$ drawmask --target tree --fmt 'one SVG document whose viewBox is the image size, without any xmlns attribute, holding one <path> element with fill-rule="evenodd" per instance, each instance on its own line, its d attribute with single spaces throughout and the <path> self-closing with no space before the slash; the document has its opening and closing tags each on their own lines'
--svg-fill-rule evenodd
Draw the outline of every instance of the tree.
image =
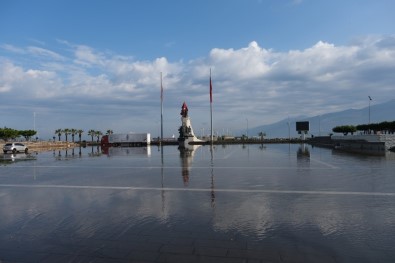
<svg viewBox="0 0 395 263">
<path fill-rule="evenodd" d="M 72 142 L 74 142 L 74 138 L 76 133 L 77 135 L 77 130 L 73 128 L 70 130 L 70 132 L 72 136 Z"/>
<path fill-rule="evenodd" d="M 363 131 L 364 134 L 367 134 L 369 130 L 369 125 L 365 124 L 361 124 L 363 125 L 357 125 L 356 128 L 358 131 Z"/>
<path fill-rule="evenodd" d="M 63 132 L 63 130 L 61 129 L 57 129 L 56 131 L 55 129 L 55 134 L 57 134 L 59 142 L 60 140 L 61 142 L 61 136 Z"/>
<path fill-rule="evenodd" d="M 18 131 L 20 136 L 23 136 L 27 142 L 28 141 L 29 141 L 31 137 L 37 134 L 37 132 L 33 130 L 20 130 L 22 131 Z"/>
<path fill-rule="evenodd" d="M 266 137 L 266 133 L 262 132 L 258 132 L 260 133 L 258 134 L 261 138 L 261 140 L 262 142 L 265 135 Z"/>
<path fill-rule="evenodd" d="M 6 141 L 10 139 L 14 139 L 20 136 L 19 131 L 17 130 L 5 127 L 4 128 L 0 128 L 0 139 L 2 139 Z"/>
<path fill-rule="evenodd" d="M 112 130 L 108 130 L 107 129 L 106 134 L 109 135 L 113 134 L 113 131 Z"/>
<path fill-rule="evenodd" d="M 71 133 L 70 129 L 67 128 L 63 130 L 64 135 L 65 133 L 66 142 L 68 142 L 68 135 Z"/>
<path fill-rule="evenodd" d="M 91 136 L 91 140 L 93 143 L 93 138 L 95 135 L 96 131 L 92 129 L 88 131 L 88 135 Z"/>
<path fill-rule="evenodd" d="M 82 133 L 85 132 L 81 129 L 79 129 L 78 131 L 77 129 L 77 133 L 79 136 L 79 142 L 81 142 Z"/>
<path fill-rule="evenodd" d="M 365 134 L 369 134 L 373 132 L 375 133 L 380 132 L 391 134 L 393 134 L 395 131 L 395 121 L 390 122 L 386 121 L 380 123 L 376 123 L 357 125 L 356 127 L 358 131 L 362 131 Z"/>
<path fill-rule="evenodd" d="M 97 142 L 99 142 L 100 137 L 102 134 L 102 132 L 100 131 L 95 131 L 95 136 L 97 136 Z"/>
<path fill-rule="evenodd" d="M 337 126 L 332 129 L 333 132 L 338 133 L 344 133 L 342 134 L 347 135 L 349 133 L 351 133 L 353 136 L 353 133 L 357 131 L 356 127 L 352 125 L 345 125 L 343 126 Z"/>
</svg>

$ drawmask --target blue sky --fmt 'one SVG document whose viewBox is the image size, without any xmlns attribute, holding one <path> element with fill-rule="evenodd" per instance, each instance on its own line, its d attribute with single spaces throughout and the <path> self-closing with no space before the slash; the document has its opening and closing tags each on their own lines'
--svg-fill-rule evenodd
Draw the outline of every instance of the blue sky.
<svg viewBox="0 0 395 263">
<path fill-rule="evenodd" d="M 214 128 L 219 134 L 244 129 L 247 118 L 250 127 L 271 123 L 291 116 L 314 115 L 351 108 L 367 107 L 369 94 L 374 99 L 372 103 L 385 102 L 395 97 L 395 33 L 393 27 L 395 23 L 395 1 L 350 0 L 346 1 L 292 0 L 267 1 L 263 0 L 226 0 L 196 1 L 186 0 L 160 1 L 156 0 L 124 1 L 34 1 L 2 0 L 0 6 L 0 125 L 20 129 L 33 129 L 33 112 L 36 112 L 35 125 L 41 139 L 51 138 L 56 128 L 96 129 L 104 132 L 109 129 L 119 132 L 150 132 L 154 136 L 158 136 L 160 123 L 160 72 L 163 72 L 165 136 L 177 135 L 177 129 L 180 124 L 179 114 L 183 101 L 187 102 L 195 132 L 199 134 L 209 130 L 209 105 L 208 84 L 210 67 L 212 71 L 214 90 Z"/>
</svg>

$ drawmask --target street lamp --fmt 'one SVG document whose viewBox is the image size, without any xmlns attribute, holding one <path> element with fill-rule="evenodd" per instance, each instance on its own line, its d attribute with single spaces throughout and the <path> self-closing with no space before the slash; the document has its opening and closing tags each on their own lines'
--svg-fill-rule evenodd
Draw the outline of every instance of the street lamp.
<svg viewBox="0 0 395 263">
<path fill-rule="evenodd" d="M 369 100 L 369 120 L 368 124 L 370 124 L 371 117 L 371 113 L 370 106 L 372 100 L 371 96 L 368 96 Z"/>
</svg>

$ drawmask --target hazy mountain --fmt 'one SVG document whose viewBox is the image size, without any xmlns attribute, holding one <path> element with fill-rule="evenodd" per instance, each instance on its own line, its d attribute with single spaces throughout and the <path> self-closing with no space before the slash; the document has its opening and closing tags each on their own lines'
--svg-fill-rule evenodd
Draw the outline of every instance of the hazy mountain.
<svg viewBox="0 0 395 263">
<path fill-rule="evenodd" d="M 332 132 L 332 128 L 339 125 L 350 125 L 367 124 L 369 121 L 369 106 L 361 109 L 350 109 L 343 111 L 324 114 L 319 116 L 307 117 L 302 117 L 286 119 L 280 121 L 272 124 L 255 127 L 249 129 L 249 136 L 257 136 L 259 132 L 265 132 L 268 138 L 288 138 L 290 132 L 290 137 L 297 137 L 299 136 L 296 131 L 296 127 L 295 123 L 298 121 L 310 121 L 310 131 L 308 136 L 315 135 L 313 136 L 323 135 L 327 135 Z M 395 121 L 395 99 L 385 103 L 373 105 L 370 108 L 370 119 L 371 123 L 375 123 L 385 121 Z M 245 131 L 240 132 L 245 134 Z M 289 131 L 288 128 L 288 122 L 289 124 Z"/>
</svg>

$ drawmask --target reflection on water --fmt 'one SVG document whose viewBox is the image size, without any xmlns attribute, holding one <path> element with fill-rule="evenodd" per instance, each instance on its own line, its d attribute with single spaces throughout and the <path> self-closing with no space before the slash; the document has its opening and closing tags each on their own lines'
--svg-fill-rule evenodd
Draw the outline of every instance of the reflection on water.
<svg viewBox="0 0 395 263">
<path fill-rule="evenodd" d="M 184 186 L 188 186 L 191 166 L 196 149 L 197 149 L 202 146 L 198 145 L 190 145 L 187 147 L 179 147 L 180 156 L 181 158 L 182 172 L 182 176 L 184 184 Z"/>
<path fill-rule="evenodd" d="M 75 148 L 69 148 L 59 149 L 55 149 L 52 151 L 53 157 L 58 160 L 73 158 L 81 158 L 82 156 L 82 147 L 77 147 Z M 93 146 L 92 148 L 92 153 L 93 151 Z"/>
<path fill-rule="evenodd" d="M 128 156 L 133 155 L 150 156 L 151 154 L 151 147 L 147 146 L 149 147 L 101 147 L 101 152 L 106 155 L 110 157 L 115 156 Z"/>
<path fill-rule="evenodd" d="M 298 165 L 299 167 L 304 166 L 308 166 L 310 163 L 310 154 L 309 147 L 305 144 L 301 144 L 297 152 L 297 157 Z"/>
<path fill-rule="evenodd" d="M 301 144 L 299 147 L 298 152 L 297 150 L 297 155 L 298 159 L 304 159 L 309 160 L 310 158 L 310 152 L 309 147 L 305 144 Z"/>
<path fill-rule="evenodd" d="M 88 147 L 81 147 L 71 148 L 57 149 L 52 151 L 54 157 L 59 160 L 72 158 L 91 157 L 99 157 L 103 155 L 110 157 L 133 156 L 137 156 L 137 155 L 150 157 L 151 153 L 151 147 L 109 147 L 93 146 Z"/>
<path fill-rule="evenodd" d="M 0 164 L 5 164 L 3 165 L 10 164 L 21 161 L 31 161 L 36 160 L 36 156 L 34 154 L 30 153 L 26 154 L 27 153 L 13 153 L 9 154 L 4 154 L 0 155 Z"/>
<path fill-rule="evenodd" d="M 121 244 L 113 258 L 124 259 L 131 255 L 137 244 L 144 243 L 150 254 L 158 254 L 157 260 L 171 243 L 176 243 L 191 254 L 198 253 L 199 245 L 208 247 L 218 252 L 225 248 L 224 256 L 242 259 L 233 254 L 247 248 L 255 252 L 251 260 L 267 260 L 273 262 L 364 262 L 374 261 L 389 262 L 394 258 L 395 230 L 395 161 L 382 157 L 371 158 L 337 154 L 328 149 L 314 148 L 303 145 L 259 145 L 203 146 L 182 150 L 175 147 L 159 147 L 157 151 L 150 148 L 111 148 L 106 150 L 99 147 L 78 148 L 38 154 L 32 162 L 22 162 L 0 167 L 0 252 L 6 251 L 5 247 L 15 245 L 27 255 L 34 251 L 58 254 L 77 253 L 81 250 L 93 257 L 110 258 L 105 246 L 109 244 Z"/>
</svg>

